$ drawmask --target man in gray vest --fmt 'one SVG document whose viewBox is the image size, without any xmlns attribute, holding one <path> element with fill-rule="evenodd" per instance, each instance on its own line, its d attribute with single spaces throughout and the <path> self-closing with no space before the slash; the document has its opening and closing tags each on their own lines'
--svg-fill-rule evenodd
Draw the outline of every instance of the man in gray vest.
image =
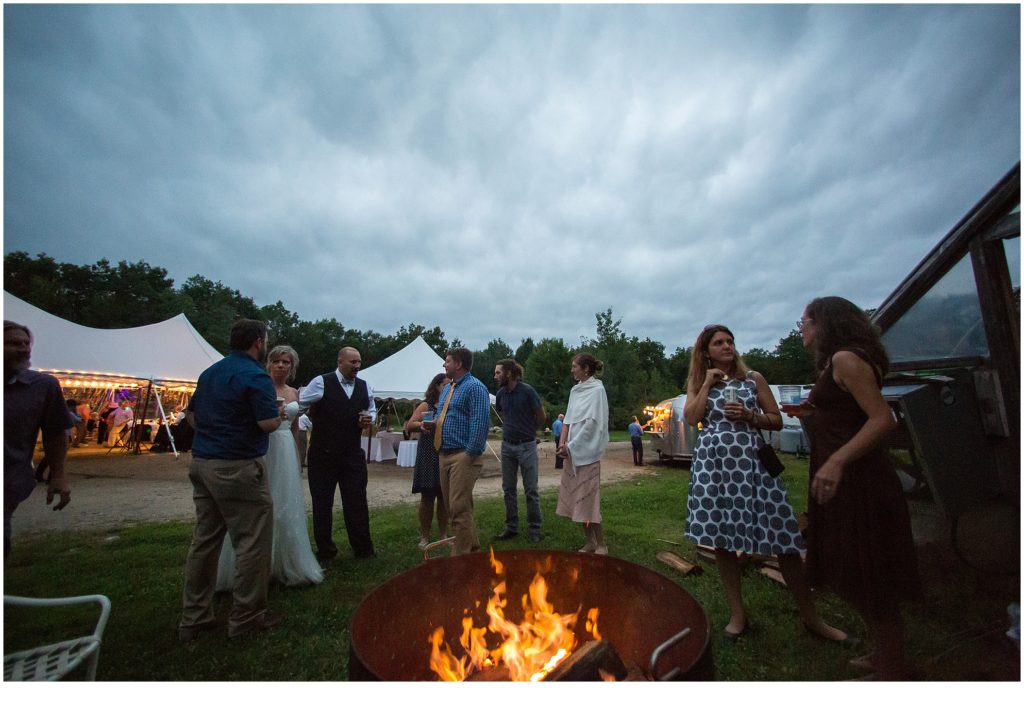
<svg viewBox="0 0 1024 701">
<path fill-rule="evenodd" d="M 344 521 L 350 544 L 356 558 L 369 558 L 375 555 L 370 533 L 367 493 L 368 475 L 365 455 L 360 442 L 361 433 L 375 421 L 376 411 L 371 388 L 356 375 L 361 366 L 361 354 L 354 348 L 346 347 L 339 350 L 337 370 L 316 377 L 302 390 L 299 400 L 300 407 L 310 407 L 310 417 L 315 427 L 311 435 L 307 458 L 309 487 L 312 501 L 314 539 L 317 546 L 317 557 L 322 566 L 329 567 L 338 554 L 332 538 L 334 494 L 336 488 L 340 490 Z"/>
</svg>

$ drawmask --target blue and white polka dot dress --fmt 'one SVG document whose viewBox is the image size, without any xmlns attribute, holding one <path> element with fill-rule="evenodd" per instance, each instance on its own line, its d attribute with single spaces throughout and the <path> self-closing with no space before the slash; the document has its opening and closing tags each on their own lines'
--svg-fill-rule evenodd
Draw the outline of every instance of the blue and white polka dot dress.
<svg viewBox="0 0 1024 701">
<path fill-rule="evenodd" d="M 725 417 L 723 390 L 727 387 L 736 387 L 738 400 L 751 410 L 757 407 L 757 388 L 755 380 L 749 378 L 717 384 L 709 390 L 707 407 L 692 462 L 687 508 L 686 537 L 700 545 L 767 556 L 783 553 L 796 553 L 806 549 L 783 482 L 769 475 L 761 466 L 755 451 L 762 440 L 746 421 L 732 422 Z"/>
</svg>

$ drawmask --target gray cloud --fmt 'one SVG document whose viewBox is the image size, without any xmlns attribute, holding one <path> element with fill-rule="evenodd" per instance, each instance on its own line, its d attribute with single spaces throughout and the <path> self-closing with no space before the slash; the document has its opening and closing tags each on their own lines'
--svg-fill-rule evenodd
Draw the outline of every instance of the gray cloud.
<svg viewBox="0 0 1024 701">
<path fill-rule="evenodd" d="M 194 273 L 222 282 L 267 305 L 279 300 L 306 320 L 335 317 L 346 326 L 389 333 L 408 322 L 439 326 L 477 348 L 493 338 L 561 337 L 570 343 L 594 332 L 594 313 L 611 305 L 627 333 L 662 341 L 670 352 L 712 320 L 730 324 L 741 347 L 771 347 L 791 330 L 806 300 L 818 294 L 841 294 L 868 308 L 877 305 L 989 187 L 1020 159 L 1020 10 L 1012 6 L 43 6 L 7 5 L 5 9 L 5 250 L 41 251 L 70 263 L 140 259 L 166 268 L 179 283 Z"/>
</svg>

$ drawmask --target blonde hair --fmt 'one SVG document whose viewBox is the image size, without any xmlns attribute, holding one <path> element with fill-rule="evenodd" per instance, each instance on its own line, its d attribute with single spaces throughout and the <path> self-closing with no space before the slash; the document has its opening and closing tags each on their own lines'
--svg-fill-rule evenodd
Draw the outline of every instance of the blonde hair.
<svg viewBox="0 0 1024 701">
<path fill-rule="evenodd" d="M 290 359 L 292 364 L 286 381 L 291 381 L 295 378 L 299 362 L 299 358 L 296 351 L 290 346 L 286 345 L 277 345 L 268 353 L 266 367 L 269 370 L 273 362 L 280 356 L 287 355 Z"/>
</svg>

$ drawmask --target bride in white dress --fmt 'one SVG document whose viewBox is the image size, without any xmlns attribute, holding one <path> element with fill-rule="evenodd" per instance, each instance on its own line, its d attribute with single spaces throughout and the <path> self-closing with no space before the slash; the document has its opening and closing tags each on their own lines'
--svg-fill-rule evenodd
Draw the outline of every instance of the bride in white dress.
<svg viewBox="0 0 1024 701">
<path fill-rule="evenodd" d="M 287 586 L 314 584 L 323 581 L 323 572 L 310 546 L 297 445 L 292 430 L 299 410 L 297 402 L 299 392 L 285 383 L 294 378 L 299 358 L 290 346 L 276 346 L 268 355 L 268 370 L 274 382 L 278 400 L 284 399 L 287 421 L 269 435 L 269 447 L 265 459 L 269 489 L 273 503 L 273 538 L 271 576 Z M 219 562 L 216 590 L 229 592 L 233 587 L 235 567 L 235 550 L 229 538 L 225 538 Z"/>
</svg>

